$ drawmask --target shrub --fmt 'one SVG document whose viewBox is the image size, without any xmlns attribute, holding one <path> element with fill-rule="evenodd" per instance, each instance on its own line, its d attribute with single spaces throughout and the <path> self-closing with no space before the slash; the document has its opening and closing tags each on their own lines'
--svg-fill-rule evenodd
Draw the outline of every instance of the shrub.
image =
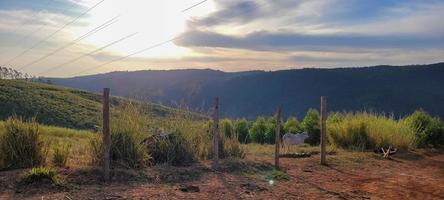
<svg viewBox="0 0 444 200">
<path fill-rule="evenodd" d="M 248 143 L 248 121 L 244 118 L 240 119 L 237 119 L 234 124 L 234 130 L 237 135 L 238 139 L 239 142 L 244 143 Z"/>
<path fill-rule="evenodd" d="M 140 112 L 139 107 L 133 105 L 133 104 L 123 105 L 121 113 L 111 119 L 110 128 L 110 137 L 111 141 L 110 148 L 110 159 L 112 163 L 123 167 L 132 168 L 139 168 L 147 166 L 150 158 L 147 150 L 144 145 L 143 141 L 147 136 L 146 132 L 147 132 L 145 124 L 147 120 L 145 116 Z M 91 141 L 93 163 L 101 163 L 103 158 L 103 150 L 102 133 L 99 137 L 95 137 Z"/>
<path fill-rule="evenodd" d="M 53 148 L 53 152 L 52 161 L 53 165 L 58 167 L 62 167 L 66 166 L 67 161 L 70 153 L 70 144 L 66 143 L 67 142 L 64 142 L 60 143 L 56 143 Z"/>
<path fill-rule="evenodd" d="M 232 157 L 243 158 L 245 157 L 245 151 L 241 146 L 238 140 L 235 138 L 225 137 L 227 136 L 222 135 L 221 139 L 222 143 L 223 144 L 219 147 L 222 147 L 223 151 L 221 157 L 222 158 Z"/>
<path fill-rule="evenodd" d="M 283 127 L 284 132 L 287 133 L 292 133 L 294 134 L 302 132 L 302 128 L 301 125 L 297 119 L 298 118 L 292 117 L 288 117 L 288 118 L 284 124 Z"/>
<path fill-rule="evenodd" d="M 305 142 L 310 144 L 311 145 L 315 145 L 319 144 L 320 140 L 320 124 L 319 126 L 320 121 L 319 114 L 317 110 L 315 109 L 309 109 L 301 124 L 303 130 L 307 132 L 309 137 L 305 140 Z"/>
<path fill-rule="evenodd" d="M 24 122 L 21 118 L 18 118 L 14 116 L 7 119 L 3 126 L 4 126 L 4 130 L 0 137 L 0 168 L 6 168 L 10 169 L 15 168 L 24 168 L 39 165 L 44 163 L 47 152 L 47 149 L 42 140 L 41 141 L 39 126 L 37 122 L 34 119 L 28 122 Z"/>
<path fill-rule="evenodd" d="M 235 136 L 234 131 L 233 125 L 230 119 L 226 118 L 224 119 L 220 122 L 220 129 L 222 133 L 225 133 L 223 134 L 227 137 L 236 137 L 238 136 Z"/>
<path fill-rule="evenodd" d="M 154 164 L 165 163 L 176 166 L 179 165 L 189 164 L 195 160 L 195 158 L 190 145 L 187 139 L 183 135 L 180 131 L 176 131 L 167 138 L 160 140 L 156 142 L 154 147 L 150 150 L 153 161 Z"/>
<path fill-rule="evenodd" d="M 258 117 L 254 122 L 249 130 L 249 136 L 252 142 L 263 144 L 265 140 L 264 139 L 267 126 L 266 125 L 266 119 L 263 117 Z"/>
<path fill-rule="evenodd" d="M 359 150 L 364 150 L 370 148 L 375 145 L 367 135 L 367 124 L 361 120 L 348 119 L 340 123 L 338 122 L 328 124 L 330 140 L 335 145 L 345 148 L 349 148 Z"/>
<path fill-rule="evenodd" d="M 413 129 L 406 125 L 403 120 L 396 120 L 390 117 L 362 112 L 350 113 L 344 115 L 342 120 L 335 121 L 331 121 L 327 124 L 328 130 L 329 142 L 343 148 L 356 149 L 363 150 L 383 147 L 386 148 L 391 145 L 394 147 L 404 149 L 412 148 L 414 145 L 415 138 Z"/>
<path fill-rule="evenodd" d="M 439 148 L 444 147 L 444 124 L 439 118 L 435 118 L 430 115 L 424 111 L 420 110 L 416 111 L 405 119 L 405 121 L 409 126 L 415 130 L 416 142 L 417 146 L 422 148 L 425 147 L 434 147 Z"/>
<path fill-rule="evenodd" d="M 269 117 L 266 123 L 266 127 L 265 132 L 264 141 L 269 144 L 273 144 L 275 143 L 276 123 L 276 116 Z M 285 132 L 283 126 L 282 122 L 280 128 L 280 136 L 282 137 Z"/>
</svg>

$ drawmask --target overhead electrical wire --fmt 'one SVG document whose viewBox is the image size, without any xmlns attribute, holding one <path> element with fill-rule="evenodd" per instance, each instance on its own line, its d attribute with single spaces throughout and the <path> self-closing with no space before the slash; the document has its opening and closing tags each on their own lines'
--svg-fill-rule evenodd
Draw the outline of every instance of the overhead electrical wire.
<svg viewBox="0 0 444 200">
<path fill-rule="evenodd" d="M 14 57 L 9 60 L 4 64 L 2 65 L 6 65 L 10 63 L 21 56 L 25 54 L 36 47 L 45 42 L 64 29 L 69 26 L 76 22 L 79 18 L 85 15 L 98 6 L 106 0 L 102 0 L 100 1 L 85 11 L 83 12 L 72 20 L 65 24 L 55 31 L 46 37 L 40 40 L 30 47 L 26 49 Z"/>
<path fill-rule="evenodd" d="M 127 58 L 144 52 L 155 48 L 161 46 L 179 39 L 180 38 L 184 36 L 177 36 L 168 40 L 161 42 L 158 43 L 145 48 L 134 52 L 130 54 L 112 60 L 98 65 L 88 69 L 78 72 L 69 75 L 72 76 L 79 75 L 79 74 L 93 70 L 96 70 L 101 68 L 107 65 L 118 61 L 123 60 Z M 204 3 L 209 0 L 204 0 L 188 7 L 187 8 L 182 10 L 181 12 L 185 12 L 194 8 Z"/>
<path fill-rule="evenodd" d="M 148 47 L 132 53 L 122 57 L 112 60 L 96 66 L 94 68 L 90 68 L 73 74 L 70 74 L 70 76 L 78 75 L 79 74 L 93 70 L 96 70 L 101 68 L 111 63 L 126 59 L 127 58 L 141 53 L 157 47 L 164 45 L 168 43 L 176 40 L 184 36 L 179 36 L 168 40 L 158 43 Z"/>
<path fill-rule="evenodd" d="M 83 54 L 77 57 L 66 62 L 60 64 L 42 72 L 37 75 L 39 75 L 45 73 L 46 73 L 52 70 L 61 68 L 82 58 L 96 53 L 102 50 L 111 46 L 127 39 L 137 34 L 137 32 L 135 32 L 112 42 L 106 45 L 96 49 L 88 53 Z"/>
<path fill-rule="evenodd" d="M 119 15 L 105 22 L 99 26 L 82 35 L 65 45 L 52 51 L 45 55 L 31 62 L 26 64 L 22 67 L 17 70 L 21 70 L 24 69 L 49 57 L 63 50 L 68 47 L 78 43 L 79 42 L 84 39 L 104 29 L 118 21 L 117 18 L 119 18 L 121 16 Z"/>
</svg>

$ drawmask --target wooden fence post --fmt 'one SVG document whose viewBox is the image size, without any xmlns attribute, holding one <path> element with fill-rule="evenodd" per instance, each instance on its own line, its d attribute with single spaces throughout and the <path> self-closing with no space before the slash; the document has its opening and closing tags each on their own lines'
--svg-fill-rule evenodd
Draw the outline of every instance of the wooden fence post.
<svg viewBox="0 0 444 200">
<path fill-rule="evenodd" d="M 275 137 L 275 168 L 278 169 L 279 169 L 279 160 L 280 142 L 280 129 L 281 119 L 280 121 L 281 115 L 281 110 L 279 107 L 277 110 L 276 116 L 276 120 Z"/>
<path fill-rule="evenodd" d="M 320 115 L 321 113 L 320 120 L 320 132 L 321 130 L 320 136 L 320 140 L 321 156 L 321 160 L 320 164 L 322 165 L 326 165 L 326 145 L 327 141 L 326 128 L 327 110 L 326 106 L 327 102 L 327 100 L 325 96 L 321 96 L 321 102 Z"/>
<path fill-rule="evenodd" d="M 109 99 L 110 89 L 108 88 L 104 88 L 103 91 L 103 149 L 104 147 L 103 164 L 104 178 L 106 182 L 108 182 L 110 178 L 110 136 L 109 119 L 110 121 L 109 112 Z"/>
<path fill-rule="evenodd" d="M 215 100 L 214 104 L 213 123 L 213 165 L 213 169 L 216 169 L 218 165 L 219 157 L 219 97 L 216 97 Z"/>
</svg>

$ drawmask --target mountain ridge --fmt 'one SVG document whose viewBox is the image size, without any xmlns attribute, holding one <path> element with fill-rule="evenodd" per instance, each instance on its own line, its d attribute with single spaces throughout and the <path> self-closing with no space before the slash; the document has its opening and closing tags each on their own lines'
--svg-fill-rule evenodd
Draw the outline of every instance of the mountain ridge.
<svg viewBox="0 0 444 200">
<path fill-rule="evenodd" d="M 245 117 L 252 118 L 258 115 L 269 115 L 275 112 L 276 107 L 281 106 L 284 110 L 284 115 L 303 116 L 308 108 L 319 107 L 319 96 L 324 95 L 328 97 L 330 111 L 347 111 L 366 110 L 370 111 L 392 113 L 397 116 L 402 116 L 410 113 L 417 109 L 422 108 L 440 117 L 444 117 L 444 106 L 439 103 L 444 101 L 444 70 L 444 63 L 434 63 L 436 64 L 398 66 L 384 65 L 361 67 L 339 68 L 311 68 L 268 71 L 225 72 L 211 69 L 151 70 L 128 72 L 114 72 L 83 77 L 63 78 L 52 78 L 51 80 L 54 84 L 94 91 L 99 91 L 104 87 L 110 87 L 113 94 L 128 97 L 156 102 L 171 106 L 181 103 L 195 110 L 208 111 L 211 107 L 214 96 L 219 96 L 221 100 L 221 115 L 231 117 Z"/>
</svg>

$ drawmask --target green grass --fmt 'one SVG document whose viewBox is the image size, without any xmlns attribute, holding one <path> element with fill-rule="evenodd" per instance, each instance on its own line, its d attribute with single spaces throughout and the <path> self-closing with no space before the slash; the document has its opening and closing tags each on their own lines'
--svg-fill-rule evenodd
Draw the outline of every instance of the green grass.
<svg viewBox="0 0 444 200">
<path fill-rule="evenodd" d="M 62 177 L 58 176 L 56 172 L 53 169 L 45 167 L 36 167 L 31 169 L 26 173 L 26 175 L 24 181 L 29 184 L 36 183 L 43 183 L 46 181 L 48 181 L 52 183 L 57 185 L 61 185 L 64 183 L 64 179 Z"/>
<path fill-rule="evenodd" d="M 91 129 L 96 125 L 100 125 L 100 121 L 102 112 L 102 108 L 101 104 L 102 98 L 100 94 L 93 93 L 72 89 L 54 86 L 40 83 L 36 83 L 19 80 L 6 80 L 0 79 L 0 120 L 4 120 L 15 114 L 26 119 L 30 119 L 35 117 L 38 122 L 42 124 L 63 127 L 81 129 Z M 145 109 L 146 114 L 157 117 L 165 117 L 177 111 L 167 107 L 150 103 L 141 104 Z M 110 101 L 112 114 L 119 113 L 113 107 L 129 102 L 126 98 L 112 97 Z"/>
<path fill-rule="evenodd" d="M 65 142 L 58 142 L 54 144 L 53 143 L 52 151 L 53 149 L 52 159 L 52 163 L 54 166 L 61 167 L 65 167 L 67 163 L 70 152 L 71 145 L 69 143 Z"/>
</svg>

